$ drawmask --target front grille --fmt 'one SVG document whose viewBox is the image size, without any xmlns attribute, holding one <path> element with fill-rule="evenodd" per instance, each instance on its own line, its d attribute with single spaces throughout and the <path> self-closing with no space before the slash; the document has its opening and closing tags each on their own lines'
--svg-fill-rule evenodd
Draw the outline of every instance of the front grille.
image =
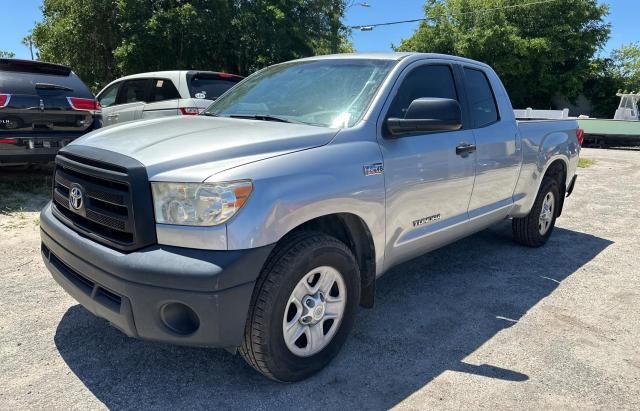
<svg viewBox="0 0 640 411">
<path fill-rule="evenodd" d="M 53 193 L 54 214 L 63 222 L 80 233 L 111 247 L 127 251 L 139 248 L 155 242 L 155 230 L 152 211 L 152 200 L 146 171 L 140 163 L 130 158 L 103 150 L 72 145 L 60 152 L 56 159 Z M 72 205 L 70 201 L 71 191 L 75 187 L 81 192 L 81 203 Z M 103 161 L 104 156 L 117 163 Z"/>
</svg>

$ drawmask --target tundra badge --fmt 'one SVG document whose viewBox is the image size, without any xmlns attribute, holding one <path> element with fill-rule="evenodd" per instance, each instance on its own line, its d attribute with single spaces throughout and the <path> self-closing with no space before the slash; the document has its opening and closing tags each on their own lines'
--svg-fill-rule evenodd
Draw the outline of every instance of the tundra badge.
<svg viewBox="0 0 640 411">
<path fill-rule="evenodd" d="M 433 215 L 416 220 L 413 221 L 413 227 L 416 227 L 424 225 L 428 223 L 430 223 L 438 221 L 441 219 L 441 215 L 439 213 L 434 215 Z"/>
</svg>

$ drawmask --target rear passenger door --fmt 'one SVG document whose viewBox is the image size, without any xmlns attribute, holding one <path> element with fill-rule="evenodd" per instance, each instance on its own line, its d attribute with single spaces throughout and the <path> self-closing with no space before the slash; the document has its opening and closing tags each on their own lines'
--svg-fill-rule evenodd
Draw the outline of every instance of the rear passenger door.
<svg viewBox="0 0 640 411">
<path fill-rule="evenodd" d="M 171 116 L 179 115 L 179 107 L 180 95 L 175 85 L 171 80 L 164 78 L 155 78 L 150 80 L 150 92 L 148 100 L 143 110 L 143 119 Z"/>
<path fill-rule="evenodd" d="M 463 65 L 462 70 L 469 113 L 476 144 L 476 177 L 469 207 L 469 218 L 488 216 L 494 221 L 506 217 L 513 203 L 513 193 L 520 169 L 521 157 L 517 127 L 506 96 L 496 99 L 496 91 L 505 92 L 494 72 L 488 71 L 482 67 Z"/>
</svg>

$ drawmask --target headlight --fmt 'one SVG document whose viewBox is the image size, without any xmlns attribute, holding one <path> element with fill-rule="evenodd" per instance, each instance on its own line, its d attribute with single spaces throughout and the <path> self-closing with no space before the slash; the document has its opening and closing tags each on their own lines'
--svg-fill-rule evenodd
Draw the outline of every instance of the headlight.
<svg viewBox="0 0 640 411">
<path fill-rule="evenodd" d="M 156 222 L 166 224 L 198 226 L 211 226 L 221 224 L 231 218 L 244 204 L 252 191 L 252 181 L 236 181 L 234 182 L 212 183 L 175 183 L 151 182 Z"/>
</svg>

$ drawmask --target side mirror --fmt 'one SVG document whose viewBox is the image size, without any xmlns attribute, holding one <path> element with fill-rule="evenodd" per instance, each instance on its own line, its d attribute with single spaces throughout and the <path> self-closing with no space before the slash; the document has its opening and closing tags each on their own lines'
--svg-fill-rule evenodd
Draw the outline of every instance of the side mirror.
<svg viewBox="0 0 640 411">
<path fill-rule="evenodd" d="M 420 98 L 412 101 L 405 114 L 404 118 L 388 118 L 386 121 L 386 127 L 392 138 L 406 134 L 424 132 L 449 131 L 461 129 L 462 125 L 461 109 L 459 104 L 456 100 L 441 98 Z"/>
</svg>

